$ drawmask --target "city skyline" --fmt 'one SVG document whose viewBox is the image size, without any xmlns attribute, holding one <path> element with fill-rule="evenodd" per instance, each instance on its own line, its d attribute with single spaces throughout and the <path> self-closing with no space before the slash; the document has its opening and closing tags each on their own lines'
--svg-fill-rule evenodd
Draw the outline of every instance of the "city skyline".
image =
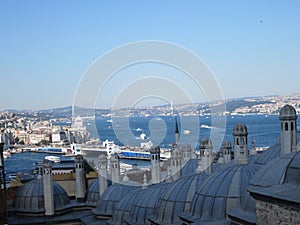
<svg viewBox="0 0 300 225">
<path fill-rule="evenodd" d="M 1 48 L 0 55 L 0 71 L 2 83 L 2 92 L 5 97 L 1 100 L 0 109 L 30 109 L 34 110 L 61 107 L 72 105 L 76 89 L 84 73 L 93 62 L 110 50 L 127 43 L 144 40 L 161 40 L 177 44 L 191 50 L 205 62 L 213 73 L 226 99 L 251 96 L 281 95 L 299 93 L 299 86 L 297 80 L 300 70 L 296 61 L 300 57 L 299 32 L 300 18 L 299 11 L 300 5 L 298 1 L 281 2 L 265 1 L 240 2 L 236 1 L 211 3 L 192 1 L 187 4 L 182 2 L 158 1 L 141 3 L 136 1 L 124 2 L 103 2 L 91 1 L 85 4 L 75 1 L 71 3 L 66 1 L 37 2 L 31 1 L 21 2 L 9 1 L 0 3 Z M 179 74 L 175 79 L 166 69 L 164 76 L 169 79 L 189 85 Z M 122 81 L 115 78 L 115 83 L 126 84 L 128 75 L 123 75 Z M 144 70 L 140 75 L 144 77 L 153 75 Z M 133 79 L 138 79 L 139 75 L 134 75 Z M 116 85 L 116 89 L 123 88 Z"/>
</svg>

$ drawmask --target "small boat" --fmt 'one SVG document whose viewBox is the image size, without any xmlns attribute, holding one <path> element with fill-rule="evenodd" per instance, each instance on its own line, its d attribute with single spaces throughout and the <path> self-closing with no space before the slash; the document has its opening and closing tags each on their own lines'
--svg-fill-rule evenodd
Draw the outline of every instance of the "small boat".
<svg viewBox="0 0 300 225">
<path fill-rule="evenodd" d="M 190 134 L 190 130 L 185 130 L 182 132 L 186 135 Z"/>
<path fill-rule="evenodd" d="M 58 163 L 61 161 L 60 158 L 61 157 L 53 156 L 46 156 L 45 159 L 53 162 Z"/>
</svg>

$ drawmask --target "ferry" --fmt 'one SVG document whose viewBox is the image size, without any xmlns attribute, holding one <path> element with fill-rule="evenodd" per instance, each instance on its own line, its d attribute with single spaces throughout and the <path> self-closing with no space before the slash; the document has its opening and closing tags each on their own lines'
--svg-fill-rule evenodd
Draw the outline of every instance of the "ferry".
<svg viewBox="0 0 300 225">
<path fill-rule="evenodd" d="M 46 156 L 45 159 L 53 162 L 58 163 L 61 161 L 60 157 L 54 156 Z"/>
</svg>

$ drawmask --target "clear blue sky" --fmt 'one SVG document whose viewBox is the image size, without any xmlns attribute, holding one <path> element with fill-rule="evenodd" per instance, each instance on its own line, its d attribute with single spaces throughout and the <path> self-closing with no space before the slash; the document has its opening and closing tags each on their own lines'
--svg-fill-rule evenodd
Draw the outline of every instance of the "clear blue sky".
<svg viewBox="0 0 300 225">
<path fill-rule="evenodd" d="M 300 1 L 146 1 L 28 1 L 1 0 L 0 5 L 0 60 L 1 94 L 0 109 L 42 109 L 72 105 L 73 97 L 81 77 L 93 60 L 113 48 L 129 42 L 145 40 L 161 40 L 176 43 L 190 49 L 205 61 L 214 73 L 223 91 L 225 98 L 278 94 L 299 93 L 300 60 Z"/>
</svg>

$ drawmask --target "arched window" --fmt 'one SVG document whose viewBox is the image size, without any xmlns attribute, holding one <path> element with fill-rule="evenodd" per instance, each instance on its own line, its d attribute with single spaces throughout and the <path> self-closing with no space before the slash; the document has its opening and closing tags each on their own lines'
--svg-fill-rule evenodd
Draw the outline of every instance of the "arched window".
<svg viewBox="0 0 300 225">
<path fill-rule="evenodd" d="M 289 123 L 285 122 L 285 131 L 289 130 L 288 129 L 288 124 Z"/>
<path fill-rule="evenodd" d="M 294 130 L 294 124 L 295 123 L 291 122 L 291 130 Z"/>
</svg>

